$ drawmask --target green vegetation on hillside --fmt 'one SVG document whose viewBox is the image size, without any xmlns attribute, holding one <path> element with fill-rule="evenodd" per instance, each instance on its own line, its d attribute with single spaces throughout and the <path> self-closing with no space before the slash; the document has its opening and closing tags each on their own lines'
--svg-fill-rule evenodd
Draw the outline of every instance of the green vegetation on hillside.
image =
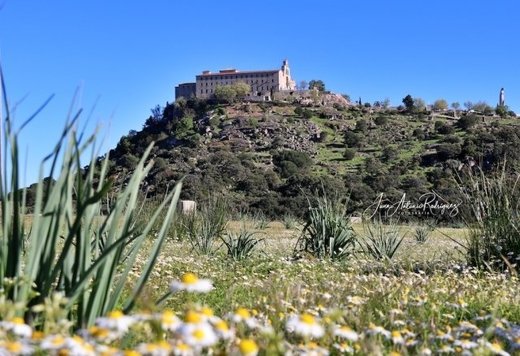
<svg viewBox="0 0 520 356">
<path fill-rule="evenodd" d="M 513 173 L 520 163 L 520 129 L 515 118 L 506 120 L 499 117 L 486 115 L 487 108 L 478 103 L 469 105 L 473 111 L 457 111 L 458 103 L 453 104 L 453 110 L 448 110 L 445 100 L 437 99 L 431 112 L 419 101 L 408 95 L 402 100 L 406 107 L 394 109 L 379 105 L 374 107 L 333 104 L 310 105 L 293 102 L 247 102 L 221 103 L 217 101 L 187 100 L 182 99 L 161 109 L 155 108 L 140 132 L 134 131 L 122 138 L 116 148 L 110 152 L 110 175 L 118 185 L 124 184 L 125 180 L 150 142 L 157 141 L 152 153 L 156 163 L 145 183 L 148 194 L 159 196 L 168 190 L 171 182 L 186 177 L 182 198 L 201 202 L 207 200 L 210 194 L 218 194 L 228 200 L 235 211 L 260 211 L 269 216 L 301 215 L 305 207 L 305 196 L 321 188 L 352 200 L 349 212 L 360 212 L 372 203 L 382 193 L 389 199 L 398 200 L 405 192 L 412 201 L 427 192 L 434 190 L 447 201 L 459 201 L 461 197 L 454 182 L 470 170 L 480 167 L 486 172 L 494 169 L 500 162 L 507 161 L 507 168 Z"/>
</svg>

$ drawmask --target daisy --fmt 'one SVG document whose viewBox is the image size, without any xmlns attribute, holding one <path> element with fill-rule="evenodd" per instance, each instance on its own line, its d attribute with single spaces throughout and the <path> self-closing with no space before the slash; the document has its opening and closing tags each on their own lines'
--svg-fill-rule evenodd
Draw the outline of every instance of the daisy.
<svg viewBox="0 0 520 356">
<path fill-rule="evenodd" d="M 333 346 L 336 349 L 341 353 L 344 354 L 349 354 L 354 353 L 354 348 L 347 343 L 345 342 L 341 342 L 343 343 L 334 343 Z"/>
<path fill-rule="evenodd" d="M 233 332 L 229 327 L 227 323 L 223 320 L 218 320 L 212 322 L 214 328 L 216 332 L 219 337 L 225 340 L 230 339 L 232 338 L 234 333 Z"/>
<path fill-rule="evenodd" d="M 41 341 L 40 346 L 43 350 L 51 350 L 55 351 L 66 347 L 66 340 L 63 336 L 59 335 L 50 335 L 46 337 Z"/>
<path fill-rule="evenodd" d="M 178 356 L 191 356 L 195 354 L 193 348 L 185 343 L 179 341 L 173 348 L 173 355 Z"/>
<path fill-rule="evenodd" d="M 374 325 L 373 323 L 370 323 L 367 333 L 369 335 L 382 335 L 387 339 L 389 339 L 391 337 L 391 333 L 383 327 Z"/>
<path fill-rule="evenodd" d="M 185 273 L 182 277 L 180 281 L 175 281 L 171 283 L 170 288 L 171 292 L 176 292 L 184 290 L 188 292 L 206 293 L 213 289 L 213 286 L 211 281 L 207 279 L 199 279 L 195 274 L 191 273 Z"/>
<path fill-rule="evenodd" d="M 136 349 L 136 351 L 143 355 L 158 356 L 169 356 L 172 349 L 171 345 L 164 341 L 161 341 L 157 343 L 144 343 L 139 345 Z"/>
<path fill-rule="evenodd" d="M 33 348 L 26 344 L 22 342 L 18 341 L 5 341 L 1 340 L 0 343 L 0 355 L 30 355 L 34 352 Z"/>
<path fill-rule="evenodd" d="M 346 326 L 339 326 L 334 329 L 334 336 L 335 336 L 355 342 L 359 339 L 359 335 L 353 330 L 350 327 Z"/>
<path fill-rule="evenodd" d="M 395 344 L 404 344 L 404 339 L 399 331 L 395 330 L 391 332 L 391 334 L 392 342 Z"/>
<path fill-rule="evenodd" d="M 161 323 L 161 326 L 163 330 L 172 331 L 176 330 L 179 326 L 181 323 L 180 319 L 170 310 L 166 310 L 161 314 L 159 315 L 159 319 Z"/>
<path fill-rule="evenodd" d="M 214 345 L 218 341 L 218 337 L 209 324 L 205 323 L 199 324 L 183 324 L 179 329 L 179 333 L 185 343 L 197 349 L 204 348 Z"/>
<path fill-rule="evenodd" d="M 120 311 L 110 311 L 106 317 L 100 317 L 96 319 L 96 325 L 101 328 L 105 328 L 117 331 L 121 333 L 125 333 L 131 325 L 135 323 L 135 319 L 130 316 L 126 316 Z"/>
<path fill-rule="evenodd" d="M 509 356 L 510 354 L 503 349 L 501 344 L 500 344 L 496 342 L 492 343 L 486 342 L 486 345 L 487 347 L 493 354 L 503 356 Z"/>
<path fill-rule="evenodd" d="M 455 340 L 454 345 L 454 346 L 458 346 L 465 350 L 472 349 L 478 347 L 478 343 L 474 342 L 470 340 L 462 339 L 464 340 Z"/>
<path fill-rule="evenodd" d="M 246 356 L 256 356 L 258 353 L 259 349 L 255 341 L 250 339 L 244 339 L 239 342 L 239 343 L 238 347 L 241 355 Z"/>
<path fill-rule="evenodd" d="M 293 315 L 289 317 L 287 321 L 286 326 L 287 331 L 295 333 L 305 337 L 309 337 L 308 336 L 316 338 L 322 337 L 324 334 L 324 328 L 319 324 L 317 320 L 313 315 L 306 313 L 299 315 Z"/>
<path fill-rule="evenodd" d="M 243 322 L 250 328 L 255 328 L 258 324 L 257 320 L 252 316 L 250 311 L 248 309 L 244 308 L 241 307 L 236 310 L 235 313 L 231 315 L 231 319 L 234 323 L 238 323 Z"/>
<path fill-rule="evenodd" d="M 16 317 L 9 320 L 0 322 L 0 328 L 2 328 L 13 333 L 17 336 L 28 338 L 30 338 L 32 334 L 32 328 L 24 322 L 23 318 L 17 317 Z"/>
</svg>

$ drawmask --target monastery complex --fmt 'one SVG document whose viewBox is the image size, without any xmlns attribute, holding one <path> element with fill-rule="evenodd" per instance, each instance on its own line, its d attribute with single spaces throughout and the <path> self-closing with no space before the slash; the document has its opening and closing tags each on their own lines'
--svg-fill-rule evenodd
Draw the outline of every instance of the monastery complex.
<svg viewBox="0 0 520 356">
<path fill-rule="evenodd" d="M 188 98 L 193 97 L 204 99 L 210 98 L 213 94 L 216 87 L 221 86 L 230 85 L 237 82 L 243 82 L 249 85 L 252 91 L 249 94 L 249 98 L 255 100 L 271 100 L 276 92 L 292 91 L 296 89 L 295 81 L 291 77 L 288 61 L 284 60 L 280 69 L 252 71 L 241 71 L 234 69 L 228 69 L 220 70 L 217 74 L 207 70 L 196 76 L 196 81 L 189 83 L 182 83 L 175 87 L 175 99 L 182 97 Z"/>
</svg>

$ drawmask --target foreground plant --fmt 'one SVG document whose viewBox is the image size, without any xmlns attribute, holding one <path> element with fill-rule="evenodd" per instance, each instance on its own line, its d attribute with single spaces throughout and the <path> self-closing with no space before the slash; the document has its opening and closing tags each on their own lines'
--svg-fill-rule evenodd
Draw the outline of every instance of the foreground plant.
<svg viewBox="0 0 520 356">
<path fill-rule="evenodd" d="M 32 216 L 27 220 L 25 201 L 25 190 L 20 187 L 19 178 L 21 173 L 18 152 L 18 132 L 13 130 L 7 101 L 4 94 L 4 104 L 6 109 L 4 145 L 9 151 L 9 156 L 1 152 L 4 165 L 0 171 L 0 202 L 1 206 L 0 255 L 0 293 L 17 308 L 8 312 L 17 317 L 24 316 L 26 320 L 43 328 L 46 320 L 40 319 L 32 308 L 43 303 L 57 293 L 63 295 L 65 302 L 62 306 L 75 329 L 83 328 L 93 324 L 96 318 L 119 306 L 126 312 L 131 310 L 144 288 L 159 254 L 174 214 L 181 187 L 180 183 L 166 196 L 144 228 L 135 225 L 140 185 L 154 163 L 145 163 L 151 150 L 150 145 L 124 188 L 119 191 L 107 214 L 102 214 L 103 199 L 111 188 L 111 182 L 107 179 L 108 155 L 102 160 L 98 159 L 95 134 L 85 138 L 75 130 L 81 111 L 67 122 L 53 152 L 41 164 Z M 124 292 L 128 277 L 142 246 L 162 210 L 167 211 L 136 283 Z M 81 168 L 81 159 L 88 151 L 92 152 L 89 167 Z M 45 162 L 50 162 L 51 168 L 48 176 L 55 179 L 43 181 Z"/>
</svg>

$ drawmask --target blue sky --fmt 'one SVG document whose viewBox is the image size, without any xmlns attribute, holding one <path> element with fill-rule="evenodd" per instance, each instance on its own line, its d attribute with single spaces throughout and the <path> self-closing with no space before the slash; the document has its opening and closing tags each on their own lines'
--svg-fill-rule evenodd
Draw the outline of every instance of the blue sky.
<svg viewBox="0 0 520 356">
<path fill-rule="evenodd" d="M 155 105 L 173 101 L 175 83 L 194 81 L 194 76 L 205 69 L 214 70 L 231 67 L 243 70 L 278 68 L 284 58 L 288 58 L 296 81 L 322 79 L 328 89 L 370 102 L 390 98 L 392 105 L 399 105 L 406 94 L 423 98 L 428 104 L 441 97 L 449 102 L 484 101 L 496 106 L 500 87 L 506 88 L 506 105 L 520 113 L 520 28 L 518 24 L 520 4 L 517 0 L 429 1 L 397 0 L 245 1 L 218 1 L 202 0 L 184 1 L 162 0 L 138 1 L 0 0 L 0 55 L 11 105 L 25 99 L 16 107 L 15 120 L 20 123 L 51 95 L 56 95 L 48 106 L 24 132 L 21 149 L 28 152 L 27 183 L 36 180 L 39 161 L 55 143 L 69 110 L 76 87 L 81 89 L 75 106 L 93 112 L 88 126 L 102 125 L 101 135 L 106 137 L 106 148 L 114 147 L 121 136 L 141 127 Z"/>
</svg>

